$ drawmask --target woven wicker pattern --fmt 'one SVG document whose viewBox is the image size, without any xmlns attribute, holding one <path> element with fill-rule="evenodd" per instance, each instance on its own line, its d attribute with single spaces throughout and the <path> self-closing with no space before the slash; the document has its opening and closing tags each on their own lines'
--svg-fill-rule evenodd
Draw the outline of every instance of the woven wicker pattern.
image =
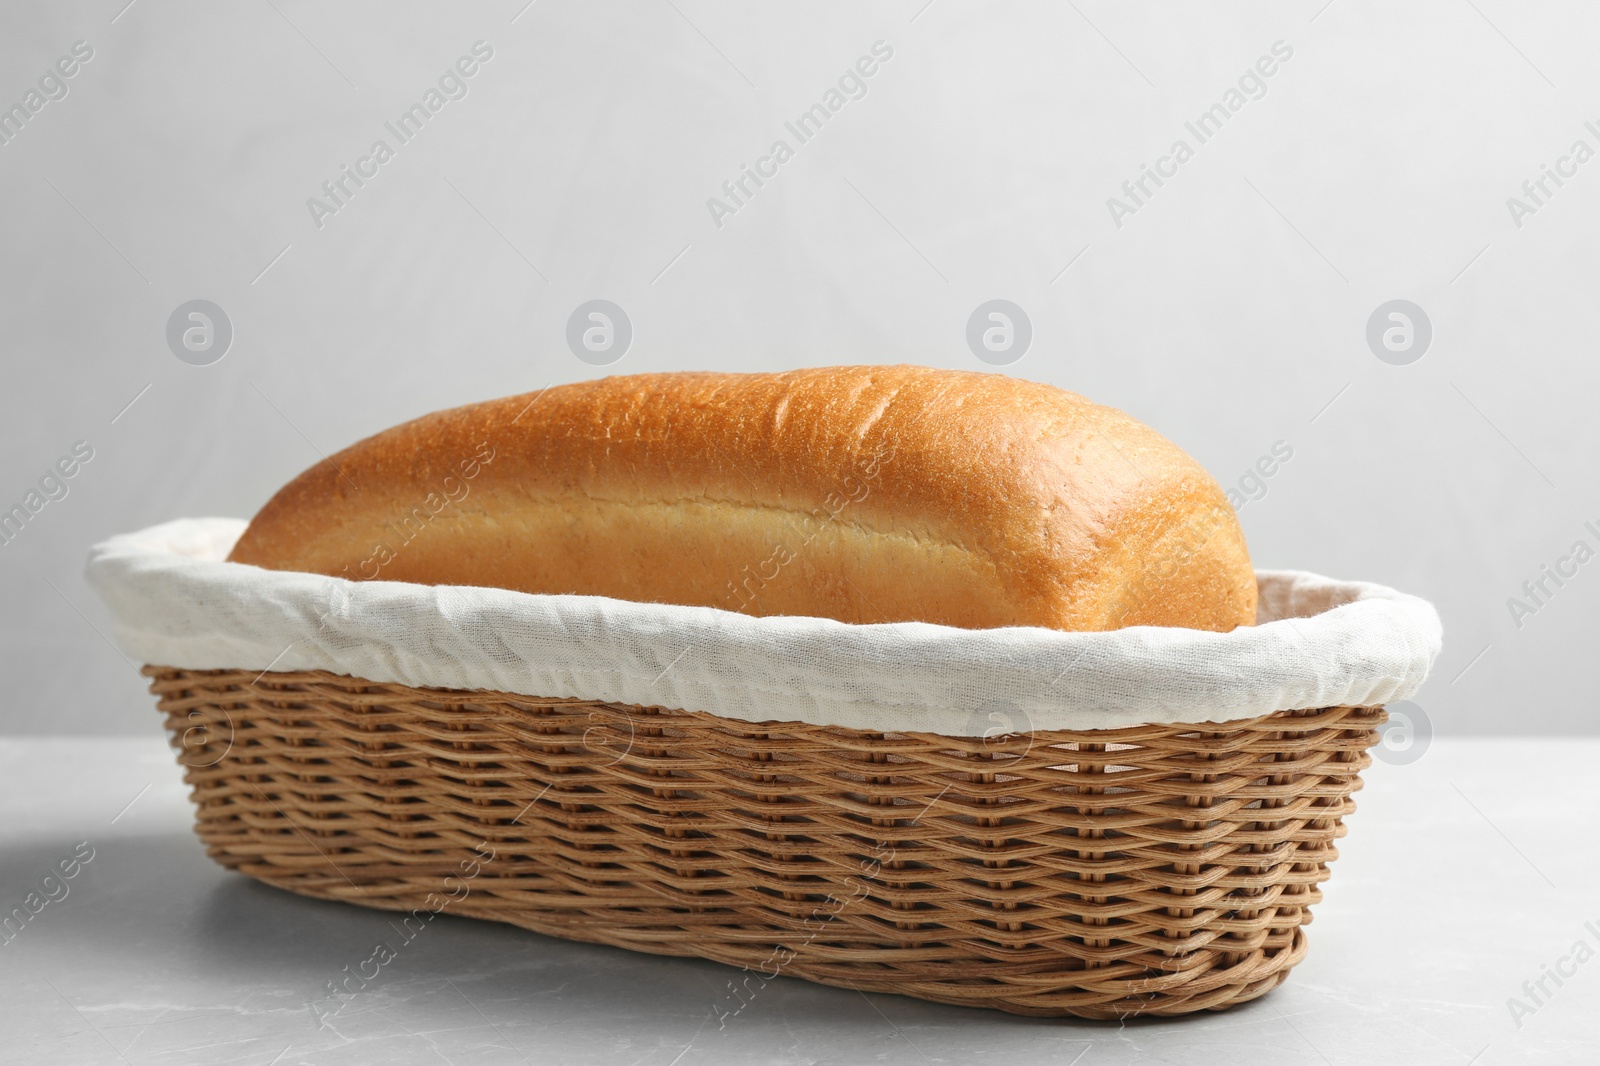
<svg viewBox="0 0 1600 1066">
<path fill-rule="evenodd" d="M 1212 727 L 1165 726 L 983 738 L 871 733 L 790 723 L 751 724 L 699 713 L 483 692 L 425 690 L 316 672 L 193 671 L 146 667 L 193 789 L 199 835 L 216 862 L 294 892 L 388 909 L 492 918 L 553 935 L 745 966 L 716 1010 L 731 1014 L 773 974 L 1025 1014 L 1114 1018 L 1223 1008 L 1266 993 L 1304 956 L 1308 923 L 1384 710 L 1346 707 L 1289 712 Z"/>
</svg>

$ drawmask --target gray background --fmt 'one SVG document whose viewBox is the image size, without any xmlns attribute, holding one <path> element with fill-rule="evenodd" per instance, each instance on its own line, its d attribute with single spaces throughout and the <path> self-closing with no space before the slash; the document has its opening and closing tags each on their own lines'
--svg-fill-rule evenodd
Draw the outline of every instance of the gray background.
<svg viewBox="0 0 1600 1066">
<path fill-rule="evenodd" d="M 898 361 L 984 370 L 965 343 L 966 318 L 981 301 L 1009 299 L 1031 317 L 1033 346 L 1005 371 L 1071 388 L 1150 422 L 1232 486 L 1280 439 L 1295 453 L 1241 513 L 1256 564 L 1379 581 L 1431 598 L 1445 618 L 1446 650 L 1417 701 L 1440 733 L 1593 732 L 1600 560 L 1590 562 L 1518 629 L 1506 601 L 1600 521 L 1592 334 L 1600 160 L 1592 160 L 1518 227 L 1505 201 L 1566 152 L 1600 110 L 1600 71 L 1591 58 L 1600 12 L 1578 5 L 1356 2 L 1221 5 L 929 3 L 752 5 L 685 0 L 593 5 L 550 0 L 461 5 L 111 2 L 5 7 L 0 15 L 0 104 L 10 106 L 80 39 L 95 55 L 0 153 L 0 320 L 6 353 L 0 503 L 9 508 L 80 438 L 96 456 L 0 555 L 5 693 L 0 730 L 18 733 L 155 733 L 160 726 L 139 676 L 103 638 L 108 619 L 79 576 L 88 547 L 106 536 L 179 516 L 250 515 L 278 486 L 325 453 L 428 410 L 604 374 L 567 351 L 564 325 L 578 303 L 604 297 L 627 309 L 635 339 L 612 373 Z M 319 230 L 305 203 L 368 147 L 478 39 L 495 50 L 467 87 Z M 705 200 L 751 163 L 879 39 L 894 58 L 734 216 L 715 226 Z M 1114 224 L 1106 200 L 1156 158 L 1280 39 L 1294 57 L 1134 215 Z M 227 356 L 209 367 L 181 363 L 164 341 L 173 308 L 199 297 L 224 307 L 236 333 Z M 1396 297 L 1424 307 L 1435 337 L 1420 362 L 1388 366 L 1366 346 L 1368 315 Z"/>
</svg>

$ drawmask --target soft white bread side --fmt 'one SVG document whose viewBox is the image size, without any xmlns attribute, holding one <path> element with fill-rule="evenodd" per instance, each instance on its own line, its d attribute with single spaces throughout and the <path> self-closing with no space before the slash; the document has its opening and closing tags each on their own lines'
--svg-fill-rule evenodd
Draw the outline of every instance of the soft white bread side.
<svg viewBox="0 0 1600 1066">
<path fill-rule="evenodd" d="M 1091 631 L 1146 624 L 1225 631 L 1255 621 L 1256 584 L 1241 529 L 1217 482 L 1182 450 L 1133 418 L 1063 390 L 994 374 L 896 366 L 858 366 L 760 374 L 670 373 L 605 378 L 438 412 L 379 433 L 310 468 L 278 492 L 252 521 L 229 557 L 234 562 L 353 578 L 483 586 L 717 607 L 760 615 L 815 615 L 851 622 L 921 621 L 973 628 L 1024 625 Z"/>
</svg>

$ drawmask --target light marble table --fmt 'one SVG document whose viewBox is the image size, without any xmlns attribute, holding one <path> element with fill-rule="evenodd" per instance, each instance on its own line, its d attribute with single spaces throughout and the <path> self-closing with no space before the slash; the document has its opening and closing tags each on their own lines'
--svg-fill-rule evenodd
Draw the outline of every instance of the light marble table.
<svg viewBox="0 0 1600 1066">
<path fill-rule="evenodd" d="M 1600 957 L 1577 962 L 1576 943 L 1600 951 L 1600 740 L 1438 740 L 1417 762 L 1373 766 L 1311 934 L 1311 954 L 1280 990 L 1231 1012 L 1124 1024 L 1022 1018 L 778 979 L 722 1028 L 708 1019 L 732 971 L 718 965 L 566 942 L 506 926 L 446 915 L 417 936 L 370 987 L 320 1029 L 310 1007 L 335 977 L 393 934 L 388 913 L 294 896 L 225 871 L 208 861 L 194 837 L 180 772 L 162 739 L 0 740 L 0 912 L 10 913 L 83 841 L 94 855 L 0 951 L 0 1063 L 242 1064 L 593 1063 L 674 1066 L 697 1064 L 1139 1063 L 1493 1066 L 1508 1062 L 1600 1064 Z M 1548 995 L 1535 1005 L 1522 987 L 1543 977 Z M 1517 1019 L 1507 1002 L 1516 995 L 1533 1009 Z"/>
</svg>

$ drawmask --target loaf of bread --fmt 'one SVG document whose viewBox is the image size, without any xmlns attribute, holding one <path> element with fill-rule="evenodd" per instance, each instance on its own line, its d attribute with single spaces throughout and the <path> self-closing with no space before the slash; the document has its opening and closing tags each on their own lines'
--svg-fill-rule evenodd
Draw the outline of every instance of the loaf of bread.
<svg viewBox="0 0 1600 1066">
<path fill-rule="evenodd" d="M 493 587 L 722 608 L 757 615 L 811 615 L 853 623 L 919 621 L 971 628 L 1033 626 L 1085 631 L 1154 624 L 1226 631 L 1255 619 L 1256 585 L 1241 528 L 1217 481 L 1182 450 L 1132 417 L 1057 388 L 994 374 L 898 366 L 848 366 L 769 373 L 667 373 L 609 377 L 437 412 L 376 434 L 311 467 L 277 493 L 255 517 L 229 556 L 234 562 L 350 578 Z"/>
</svg>

